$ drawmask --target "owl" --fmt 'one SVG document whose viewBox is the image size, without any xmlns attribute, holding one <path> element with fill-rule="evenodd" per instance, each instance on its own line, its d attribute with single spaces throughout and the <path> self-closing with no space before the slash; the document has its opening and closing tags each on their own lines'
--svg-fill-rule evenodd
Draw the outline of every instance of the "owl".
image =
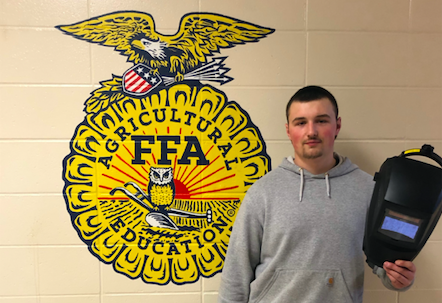
<svg viewBox="0 0 442 303">
<path fill-rule="evenodd" d="M 155 210 L 165 212 L 170 210 L 170 206 L 174 200 L 175 194 L 175 186 L 173 178 L 173 169 L 170 167 L 166 168 L 156 167 L 151 167 L 149 175 L 149 183 L 147 188 L 147 192 L 151 203 Z"/>
</svg>

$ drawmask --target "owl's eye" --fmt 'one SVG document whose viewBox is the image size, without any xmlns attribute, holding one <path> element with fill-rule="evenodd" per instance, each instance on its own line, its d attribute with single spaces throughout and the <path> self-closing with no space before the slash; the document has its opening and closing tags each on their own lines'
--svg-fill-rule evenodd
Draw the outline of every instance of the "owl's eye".
<svg viewBox="0 0 442 303">
<path fill-rule="evenodd" d="M 154 172 L 154 175 L 153 175 L 155 179 L 159 179 L 160 177 L 160 175 L 156 172 Z"/>
</svg>

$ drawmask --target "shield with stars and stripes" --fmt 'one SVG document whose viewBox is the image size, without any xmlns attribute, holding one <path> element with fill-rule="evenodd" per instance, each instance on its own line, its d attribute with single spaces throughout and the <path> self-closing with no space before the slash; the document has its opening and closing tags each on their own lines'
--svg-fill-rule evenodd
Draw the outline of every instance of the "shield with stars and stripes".
<svg viewBox="0 0 442 303">
<path fill-rule="evenodd" d="M 126 93 L 138 96 L 144 95 L 146 94 L 159 85 L 163 81 L 159 74 L 155 73 L 151 73 L 151 68 L 143 64 L 138 64 L 126 71 L 123 76 L 123 88 Z"/>
</svg>

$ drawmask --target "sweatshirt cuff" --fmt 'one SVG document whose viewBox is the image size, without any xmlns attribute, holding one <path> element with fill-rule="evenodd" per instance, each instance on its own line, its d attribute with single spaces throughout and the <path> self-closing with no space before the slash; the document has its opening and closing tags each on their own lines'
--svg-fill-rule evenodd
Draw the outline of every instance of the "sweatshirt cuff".
<svg viewBox="0 0 442 303">
<path fill-rule="evenodd" d="M 392 285 L 390 280 L 386 273 L 386 271 L 381 267 L 375 265 L 373 269 L 373 273 L 377 275 L 381 280 L 383 284 L 387 289 L 400 292 L 404 292 L 411 288 L 414 283 L 414 280 L 412 281 L 410 285 L 401 289 L 398 289 L 396 288 Z"/>
</svg>

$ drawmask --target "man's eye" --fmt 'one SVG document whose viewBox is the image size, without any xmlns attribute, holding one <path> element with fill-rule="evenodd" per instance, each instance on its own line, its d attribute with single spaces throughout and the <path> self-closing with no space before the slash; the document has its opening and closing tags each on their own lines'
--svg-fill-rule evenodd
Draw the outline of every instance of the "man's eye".
<svg viewBox="0 0 442 303">
<path fill-rule="evenodd" d="M 304 122 L 298 122 L 294 124 L 296 125 L 294 126 L 298 126 L 303 125 L 306 123 Z"/>
</svg>

